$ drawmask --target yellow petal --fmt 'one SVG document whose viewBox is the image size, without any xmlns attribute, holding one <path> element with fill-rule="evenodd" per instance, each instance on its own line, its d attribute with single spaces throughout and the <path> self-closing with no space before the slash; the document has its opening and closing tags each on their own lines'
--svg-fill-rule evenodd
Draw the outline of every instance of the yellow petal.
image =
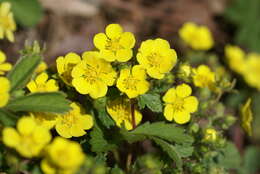
<svg viewBox="0 0 260 174">
<path fill-rule="evenodd" d="M 182 85 L 178 85 L 176 89 L 176 92 L 177 96 L 183 98 L 191 95 L 192 90 L 190 86 L 186 84 L 180 84 Z"/>
<path fill-rule="evenodd" d="M 4 62 L 5 62 L 6 58 L 6 56 L 4 52 L 0 51 L 0 64 Z M 1 28 L 1 27 L 0 26 L 0 28 Z"/>
<path fill-rule="evenodd" d="M 47 159 L 43 159 L 41 162 L 41 170 L 46 174 L 55 174 L 59 171 L 56 171 L 56 168 L 49 163 Z"/>
<path fill-rule="evenodd" d="M 125 62 L 131 59 L 133 55 L 133 53 L 131 49 L 121 49 L 116 52 L 116 57 L 119 62 Z"/>
<path fill-rule="evenodd" d="M 124 48 L 129 49 L 133 48 L 135 44 L 135 39 L 134 35 L 130 32 L 124 32 L 121 36 L 120 41 L 119 39 L 119 44 L 124 47 Z"/>
<path fill-rule="evenodd" d="M 14 42 L 15 38 L 14 40 L 14 35 L 12 31 L 8 30 L 6 30 L 6 33 L 5 31 L 7 39 L 11 42 Z"/>
<path fill-rule="evenodd" d="M 0 89 L 0 93 L 5 93 L 9 91 L 10 89 L 10 83 L 8 79 L 4 77 L 0 77 L 0 85 L 1 83 Z"/>
<path fill-rule="evenodd" d="M 92 85 L 94 86 L 92 86 L 90 91 L 89 94 L 92 98 L 96 99 L 97 98 L 102 97 L 106 95 L 108 89 L 106 84 L 103 82 L 97 81 L 97 82 Z"/>
<path fill-rule="evenodd" d="M 89 115 L 85 114 L 87 115 L 82 115 L 80 121 L 82 125 L 82 127 L 86 130 L 91 129 L 93 127 L 94 123 L 93 119 L 91 115 Z"/>
<path fill-rule="evenodd" d="M 164 114 L 165 118 L 169 121 L 172 121 L 173 119 L 174 113 L 173 106 L 171 104 L 167 104 L 164 109 Z"/>
<path fill-rule="evenodd" d="M 44 72 L 42 73 L 36 77 L 35 81 L 37 85 L 42 84 L 46 84 L 44 83 L 48 80 L 48 76 L 47 73 Z"/>
<path fill-rule="evenodd" d="M 42 144 L 44 145 L 48 143 L 48 141 L 49 143 L 51 139 L 51 135 L 49 131 L 43 127 L 39 126 L 38 125 L 35 129 L 35 131 L 33 133 L 33 138 L 36 143 Z"/>
<path fill-rule="evenodd" d="M 163 97 L 163 101 L 167 103 L 173 103 L 175 101 L 176 97 L 176 92 L 175 88 L 170 88 Z"/>
<path fill-rule="evenodd" d="M 37 86 L 35 82 L 34 81 L 30 81 L 27 85 L 27 89 L 28 88 L 30 92 L 36 92 L 37 90 Z"/>
<path fill-rule="evenodd" d="M 76 64 L 80 62 L 81 60 L 80 56 L 77 54 L 73 52 L 69 52 L 71 53 L 66 54 L 65 58 L 66 64 L 70 64 L 68 63 L 72 64 Z"/>
<path fill-rule="evenodd" d="M 29 117 L 23 117 L 19 119 L 17 125 L 17 129 L 20 134 L 24 135 L 28 135 L 34 132 L 36 125 L 35 120 L 34 122 L 33 118 Z"/>
<path fill-rule="evenodd" d="M 159 72 L 160 71 L 154 68 L 149 68 L 151 69 L 147 69 L 147 74 L 151 77 L 156 79 L 160 79 L 164 78 L 165 75 L 164 74 Z"/>
<path fill-rule="evenodd" d="M 64 73 L 65 69 L 64 70 L 65 66 L 64 68 L 65 64 L 65 61 L 63 57 L 61 56 L 59 56 L 56 60 L 56 64 L 57 70 L 60 75 L 63 73 Z"/>
<path fill-rule="evenodd" d="M 189 113 L 185 111 L 175 111 L 173 115 L 173 118 L 176 123 L 180 124 L 184 124 L 190 121 L 190 113 Z"/>
<path fill-rule="evenodd" d="M 85 129 L 83 129 L 77 125 L 72 125 L 72 127 L 70 129 L 70 134 L 74 137 L 79 137 L 84 135 L 87 133 L 83 130 Z"/>
<path fill-rule="evenodd" d="M 140 65 L 135 65 L 134 67 L 133 65 L 132 71 L 132 75 L 137 78 L 143 80 L 147 79 L 146 78 L 146 73 L 144 68 Z"/>
<path fill-rule="evenodd" d="M 100 57 L 109 62 L 115 61 L 116 59 L 116 55 L 114 54 L 115 53 L 110 50 L 101 50 L 100 53 Z"/>
<path fill-rule="evenodd" d="M 192 113 L 196 111 L 197 111 L 198 107 L 198 102 L 197 98 L 193 96 L 190 96 L 184 99 L 184 107 L 186 111 L 187 109 L 187 111 Z"/>
<path fill-rule="evenodd" d="M 3 133 L 3 141 L 6 146 L 13 147 L 17 147 L 15 146 L 19 145 L 20 141 L 20 137 L 16 130 L 13 128 L 12 128 L 6 127 L 8 128 L 4 128 Z"/>
<path fill-rule="evenodd" d="M 3 2 L 0 7 L 0 16 L 7 16 L 10 10 L 11 6 L 12 5 L 8 2 Z"/>
<path fill-rule="evenodd" d="M 70 138 L 72 137 L 70 129 L 67 125 L 66 127 L 66 123 L 63 123 L 62 121 L 58 123 L 55 125 L 55 128 L 58 134 L 63 137 L 66 138 Z"/>
<path fill-rule="evenodd" d="M 107 42 L 108 38 L 107 37 L 104 33 L 99 33 L 95 35 L 93 41 L 96 48 L 101 49 L 99 50 L 105 49 Z"/>
<path fill-rule="evenodd" d="M 2 107 L 6 106 L 6 105 L 8 102 L 10 97 L 9 93 L 0 93 L 0 107 Z"/>
<path fill-rule="evenodd" d="M 90 84 L 88 84 L 84 78 L 80 77 L 81 78 L 75 78 L 72 80 L 72 84 L 76 89 L 79 93 L 84 94 L 88 94 L 91 90 L 92 86 L 91 88 Z"/>
<path fill-rule="evenodd" d="M 110 24 L 106 27 L 105 31 L 106 29 L 106 35 L 111 39 L 115 38 L 119 38 L 121 35 L 123 31 L 122 27 L 118 24 Z"/>
<path fill-rule="evenodd" d="M 58 85 L 57 84 L 56 80 L 52 79 L 50 80 L 48 80 L 46 84 L 47 90 L 49 92 L 58 91 L 59 89 Z"/>
</svg>

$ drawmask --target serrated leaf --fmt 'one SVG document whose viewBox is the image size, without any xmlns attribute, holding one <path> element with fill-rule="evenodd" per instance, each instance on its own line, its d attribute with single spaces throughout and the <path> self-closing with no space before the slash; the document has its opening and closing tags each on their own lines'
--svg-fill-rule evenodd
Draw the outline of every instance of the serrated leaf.
<svg viewBox="0 0 260 174">
<path fill-rule="evenodd" d="M 141 95 L 138 98 L 138 104 L 141 109 L 143 109 L 146 105 L 151 111 L 156 112 L 162 112 L 162 103 L 160 99 L 160 95 L 155 93 L 149 93 Z"/>
<path fill-rule="evenodd" d="M 161 122 L 152 123 L 146 122 L 146 123 L 141 125 L 131 132 L 133 134 L 137 135 L 141 135 L 150 136 L 159 137 L 166 140 L 171 142 L 182 143 L 191 143 L 193 142 L 193 138 L 190 136 L 184 133 L 184 129 L 177 127 L 173 124 L 172 124 Z"/>
<path fill-rule="evenodd" d="M 39 22 L 43 15 L 43 10 L 41 5 L 38 0 L 3 0 L 10 2 L 12 5 L 12 9 L 15 18 L 18 23 L 26 27 L 31 27 L 35 26 Z"/>
<path fill-rule="evenodd" d="M 91 150 L 93 152 L 99 153 L 108 151 L 114 148 L 116 148 L 116 145 L 114 144 L 110 144 L 105 138 L 105 136 L 101 128 L 99 127 L 97 123 L 96 123 L 93 129 L 90 134 L 91 140 L 90 138 Z"/>
<path fill-rule="evenodd" d="M 35 55 L 26 55 L 20 58 L 13 68 L 8 74 L 7 76 L 11 83 L 11 89 L 10 91 L 12 92 L 17 89 L 22 88 L 27 84 L 31 76 L 41 61 L 42 59 L 41 55 L 37 54 L 33 54 Z"/>
<path fill-rule="evenodd" d="M 147 138 L 147 136 L 140 134 L 135 134 L 124 129 L 121 129 L 120 131 L 120 135 L 122 139 L 126 140 L 128 143 L 132 143 L 143 140 Z"/>
<path fill-rule="evenodd" d="M 180 168 L 182 167 L 183 163 L 181 157 L 176 151 L 174 147 L 174 146 L 159 138 L 152 137 L 154 138 L 151 139 L 153 139 L 155 143 L 161 147 L 163 151 L 165 151 L 169 156 L 176 164 L 177 167 Z"/>
<path fill-rule="evenodd" d="M 193 146 L 181 145 L 178 144 L 174 146 L 174 148 L 181 157 L 186 158 L 192 155 L 194 148 Z"/>
<path fill-rule="evenodd" d="M 115 125 L 114 121 L 111 118 L 107 113 L 106 110 L 106 101 L 107 101 L 106 97 L 101 97 L 103 98 L 96 99 L 94 102 L 94 106 L 96 109 L 98 113 L 98 115 L 97 113 L 98 118 L 101 122 L 106 128 L 110 128 L 110 127 Z"/>
<path fill-rule="evenodd" d="M 41 112 L 45 112 L 60 113 L 64 113 L 70 110 L 70 105 L 69 107 L 70 102 L 66 99 L 66 95 L 60 92 L 50 92 L 48 93 L 33 93 L 26 96 L 19 97 L 10 101 L 6 107 L 8 109 L 16 112 L 18 111 L 22 111 Z"/>
<path fill-rule="evenodd" d="M 0 108 L 0 121 L 6 126 L 13 126 L 15 125 L 18 118 L 17 116 L 10 112 Z"/>
</svg>

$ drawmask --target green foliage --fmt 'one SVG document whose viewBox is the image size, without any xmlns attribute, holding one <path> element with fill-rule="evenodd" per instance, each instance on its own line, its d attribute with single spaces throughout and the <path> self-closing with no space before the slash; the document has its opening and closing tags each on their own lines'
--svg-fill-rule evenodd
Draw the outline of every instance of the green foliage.
<svg viewBox="0 0 260 174">
<path fill-rule="evenodd" d="M 9 111 L 5 110 L 0 108 L 0 122 L 6 126 L 14 126 L 16 122 L 17 118 L 17 116 Z"/>
<path fill-rule="evenodd" d="M 3 0 L 10 2 L 12 5 L 12 10 L 14 14 L 14 16 L 18 23 L 26 27 L 32 27 L 39 23 L 39 22 L 43 15 L 43 10 L 38 0 Z"/>
<path fill-rule="evenodd" d="M 31 76 L 35 70 L 42 60 L 42 58 L 40 54 L 29 54 L 21 57 L 10 72 L 9 72 L 7 76 L 11 83 L 11 92 L 13 92 L 15 90 L 23 88 L 28 82 Z"/>
<path fill-rule="evenodd" d="M 151 111 L 156 112 L 162 112 L 162 103 L 160 99 L 160 95 L 155 93 L 146 93 L 148 94 L 144 94 L 138 97 L 138 104 L 141 109 L 143 109 L 146 105 Z"/>
<path fill-rule="evenodd" d="M 252 51 L 260 52 L 260 23 L 258 22 L 260 18 L 260 1 L 258 0 L 234 0 L 230 7 L 226 9 L 225 16 L 228 19 L 232 22 L 237 26 L 237 32 L 236 30 L 235 40 L 237 44 L 243 45 L 250 49 Z"/>
<path fill-rule="evenodd" d="M 249 146 L 245 152 L 244 156 L 244 160 L 242 168 L 239 173 L 244 174 L 251 174 L 256 173 L 259 169 L 260 171 L 260 164 L 259 166 L 260 156 L 260 148 L 258 147 L 259 148 L 252 146 L 250 146 L 250 148 Z"/>
<path fill-rule="evenodd" d="M 66 101 L 66 96 L 64 93 L 58 92 L 50 92 L 48 93 L 33 93 L 26 96 L 19 97 L 10 101 L 6 107 L 6 108 L 16 112 L 18 111 L 22 111 L 41 112 L 64 113 L 70 110 L 69 104 L 70 103 L 67 99 Z"/>
</svg>

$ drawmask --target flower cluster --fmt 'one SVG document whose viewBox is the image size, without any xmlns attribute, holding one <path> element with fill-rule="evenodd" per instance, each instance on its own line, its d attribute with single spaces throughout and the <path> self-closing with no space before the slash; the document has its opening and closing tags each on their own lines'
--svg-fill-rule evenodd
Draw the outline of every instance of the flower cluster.
<svg viewBox="0 0 260 174">
<path fill-rule="evenodd" d="M 226 57 L 231 69 L 238 73 L 242 75 L 244 79 L 249 85 L 258 89 L 259 91 L 260 89 L 260 83 L 259 79 L 260 75 L 260 54 L 256 53 L 250 53 L 246 54 L 243 50 L 236 46 L 227 45 L 225 48 L 225 53 Z"/>
</svg>

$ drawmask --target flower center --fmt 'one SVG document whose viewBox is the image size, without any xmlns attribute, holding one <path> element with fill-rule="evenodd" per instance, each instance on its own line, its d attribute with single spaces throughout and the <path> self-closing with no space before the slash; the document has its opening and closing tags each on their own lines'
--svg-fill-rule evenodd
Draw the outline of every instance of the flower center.
<svg viewBox="0 0 260 174">
<path fill-rule="evenodd" d="M 120 102 L 121 103 L 118 103 L 112 106 L 112 108 L 116 113 L 117 119 L 118 119 L 120 123 L 124 121 L 125 120 L 131 120 L 131 116 L 130 118 L 131 112 L 131 108 L 129 104 L 130 103 L 126 101 L 125 102 L 123 98 Z"/>
<path fill-rule="evenodd" d="M 108 40 L 106 45 L 106 49 L 109 50 L 113 51 L 114 53 L 120 49 L 124 48 L 119 44 L 119 42 L 120 38 L 116 38 L 114 39 L 110 39 Z"/>
<path fill-rule="evenodd" d="M 64 124 L 68 126 L 68 127 L 72 127 L 72 125 L 74 125 L 77 120 L 76 116 L 71 113 L 67 113 L 69 114 L 62 115 L 62 124 Z"/>
<path fill-rule="evenodd" d="M 177 99 L 173 102 L 175 103 L 172 103 L 172 104 L 174 111 L 182 111 L 184 108 L 184 99 L 182 98 L 175 98 Z"/>
<path fill-rule="evenodd" d="M 130 90 L 137 90 L 136 85 L 139 81 L 139 80 L 130 75 L 131 76 L 128 76 L 125 80 L 124 78 L 123 82 L 125 89 Z"/>
<path fill-rule="evenodd" d="M 98 65 L 96 66 L 98 67 L 94 67 L 88 64 L 87 63 L 85 70 L 84 78 L 91 84 L 95 83 L 99 78 L 100 74 L 99 68 L 100 69 Z"/>
<path fill-rule="evenodd" d="M 63 78 L 69 83 L 71 83 L 72 79 L 71 72 L 75 65 L 76 64 L 69 63 L 67 66 L 66 70 L 62 75 Z"/>
<path fill-rule="evenodd" d="M 160 65 L 161 60 L 162 62 L 162 56 L 159 54 L 154 52 L 152 53 L 151 54 L 147 56 L 147 59 L 149 63 L 150 68 L 151 67 L 159 67 Z"/>
</svg>

